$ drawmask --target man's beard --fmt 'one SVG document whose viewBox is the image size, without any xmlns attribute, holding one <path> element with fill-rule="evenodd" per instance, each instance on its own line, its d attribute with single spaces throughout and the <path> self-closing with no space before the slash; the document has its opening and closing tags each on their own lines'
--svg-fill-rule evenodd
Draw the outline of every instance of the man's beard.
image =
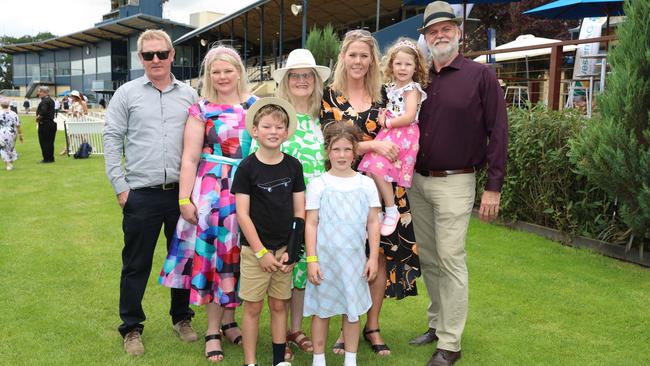
<svg viewBox="0 0 650 366">
<path fill-rule="evenodd" d="M 438 46 L 430 45 L 428 47 L 434 61 L 438 63 L 444 63 L 450 60 L 459 50 L 460 36 L 456 35 L 447 44 L 443 44 Z"/>
</svg>

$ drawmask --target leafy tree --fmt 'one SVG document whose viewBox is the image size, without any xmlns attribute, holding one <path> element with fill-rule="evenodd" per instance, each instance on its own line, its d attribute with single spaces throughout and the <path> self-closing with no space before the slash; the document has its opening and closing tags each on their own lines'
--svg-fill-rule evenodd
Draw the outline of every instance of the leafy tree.
<svg viewBox="0 0 650 366">
<path fill-rule="evenodd" d="M 470 23 L 470 28 L 466 36 L 467 50 L 486 50 L 487 41 L 486 28 L 496 28 L 497 45 L 512 41 L 518 36 L 524 34 L 532 34 L 538 37 L 566 40 L 570 39 L 569 28 L 577 27 L 579 20 L 546 19 L 522 15 L 523 12 L 549 2 L 549 0 L 524 0 L 510 3 L 476 4 L 470 14 L 470 18 L 476 18 L 481 20 L 476 28 L 472 28 L 473 24 Z"/>
<path fill-rule="evenodd" d="M 340 45 L 340 41 L 337 34 L 331 24 L 327 24 L 322 30 L 315 26 L 312 27 L 306 41 L 306 48 L 309 49 L 314 56 L 317 64 L 330 67 L 335 63 L 339 52 Z"/>
<path fill-rule="evenodd" d="M 593 118 L 583 131 L 571 144 L 570 157 L 575 163 L 579 172 L 618 200 L 621 218 L 634 234 L 630 241 L 635 240 L 642 245 L 650 243 L 650 40 L 650 2 L 627 0 L 625 4 L 626 21 L 618 28 L 619 41 L 608 57 L 612 71 L 607 80 L 607 91 L 597 100 L 602 114 L 599 118 Z"/>
<path fill-rule="evenodd" d="M 12 55 L 0 53 L 0 89 L 8 89 L 13 88 L 13 60 Z M 19 37 L 4 36 L 0 37 L 0 43 L 3 45 L 27 43 L 42 41 L 57 37 L 49 32 L 41 32 L 34 36 L 26 35 Z"/>
</svg>

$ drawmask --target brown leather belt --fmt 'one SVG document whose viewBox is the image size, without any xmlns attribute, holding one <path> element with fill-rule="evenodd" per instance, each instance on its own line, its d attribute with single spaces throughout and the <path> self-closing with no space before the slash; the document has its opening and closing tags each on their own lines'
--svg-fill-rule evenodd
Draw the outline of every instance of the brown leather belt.
<svg viewBox="0 0 650 366">
<path fill-rule="evenodd" d="M 415 169 L 416 172 L 421 175 L 427 177 L 446 177 L 450 175 L 463 174 L 468 174 L 476 172 L 474 168 L 463 168 L 465 169 L 447 170 L 427 170 Z"/>
</svg>

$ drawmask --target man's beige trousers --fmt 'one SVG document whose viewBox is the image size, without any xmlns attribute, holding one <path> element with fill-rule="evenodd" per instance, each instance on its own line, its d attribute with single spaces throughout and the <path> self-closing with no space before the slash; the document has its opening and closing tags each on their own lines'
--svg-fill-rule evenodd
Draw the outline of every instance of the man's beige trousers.
<svg viewBox="0 0 650 366">
<path fill-rule="evenodd" d="M 408 192 L 422 274 L 430 299 L 428 310 L 429 327 L 437 330 L 438 341 L 437 348 L 459 352 L 461 339 L 467 316 L 468 300 L 468 273 L 466 263 L 465 243 L 467 230 L 475 197 L 476 179 L 474 174 L 460 174 L 443 177 L 425 177 L 415 172 L 412 186 Z"/>
</svg>

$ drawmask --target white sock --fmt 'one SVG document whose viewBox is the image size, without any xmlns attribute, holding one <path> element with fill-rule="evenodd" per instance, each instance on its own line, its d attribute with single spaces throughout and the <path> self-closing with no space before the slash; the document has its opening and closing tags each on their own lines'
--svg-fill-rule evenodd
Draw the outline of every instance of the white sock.
<svg viewBox="0 0 650 366">
<path fill-rule="evenodd" d="M 312 366 L 326 366 L 325 355 L 324 353 L 320 354 L 316 354 L 314 353 L 313 355 L 313 359 Z"/>
<path fill-rule="evenodd" d="M 392 205 L 394 206 L 386 206 L 385 209 L 386 214 L 393 215 L 399 215 L 399 213 L 398 209 L 396 205 Z"/>
<path fill-rule="evenodd" d="M 356 361 L 356 357 L 357 353 L 353 353 L 345 351 L 345 357 L 344 366 L 355 366 L 357 365 Z"/>
</svg>

